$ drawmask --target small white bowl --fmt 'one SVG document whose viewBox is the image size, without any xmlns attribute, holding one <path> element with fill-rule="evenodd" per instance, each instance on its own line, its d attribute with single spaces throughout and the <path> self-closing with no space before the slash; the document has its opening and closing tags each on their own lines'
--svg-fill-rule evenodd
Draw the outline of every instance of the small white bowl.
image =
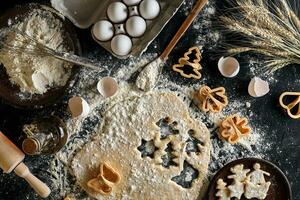
<svg viewBox="0 0 300 200">
<path fill-rule="evenodd" d="M 225 77 L 230 78 L 234 77 L 239 73 L 240 69 L 240 65 L 237 59 L 236 59 L 232 57 L 221 57 L 219 61 L 218 62 L 218 68 L 221 74 Z"/>
</svg>

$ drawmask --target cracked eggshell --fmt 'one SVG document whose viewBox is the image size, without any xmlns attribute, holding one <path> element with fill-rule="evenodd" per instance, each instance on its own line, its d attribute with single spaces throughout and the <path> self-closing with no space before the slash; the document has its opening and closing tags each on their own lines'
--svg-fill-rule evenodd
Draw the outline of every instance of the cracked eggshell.
<svg viewBox="0 0 300 200">
<path fill-rule="evenodd" d="M 88 103 L 82 98 L 77 96 L 70 98 L 68 102 L 69 109 L 71 113 L 73 118 L 84 117 L 88 115 L 90 111 L 90 107 Z"/>
<path fill-rule="evenodd" d="M 248 89 L 248 93 L 253 97 L 261 97 L 265 95 L 270 91 L 269 84 L 268 82 L 263 80 L 258 77 L 253 77 L 255 78 L 252 78 L 249 84 Z"/>
<path fill-rule="evenodd" d="M 113 37 L 114 33 L 114 28 L 112 23 L 107 20 L 101 20 L 94 24 L 94 25 L 92 29 L 92 33 L 96 39 L 98 39 L 100 41 L 107 41 L 111 39 Z"/>
<path fill-rule="evenodd" d="M 159 3 L 155 0 L 144 0 L 140 3 L 139 7 L 139 11 L 141 15 L 144 19 L 146 19 L 150 20 L 155 18 L 159 15 L 160 11 L 160 7 Z"/>
<path fill-rule="evenodd" d="M 127 6 L 131 6 L 136 5 L 142 1 L 140 0 L 123 0 L 123 1 Z"/>
<path fill-rule="evenodd" d="M 116 80 L 114 78 L 110 77 L 105 77 L 101 79 L 100 79 L 97 85 L 97 89 L 102 96 L 106 98 L 113 96 L 118 90 L 118 84 Z"/>
<path fill-rule="evenodd" d="M 219 61 L 218 62 L 218 68 L 221 74 L 225 77 L 230 78 L 234 77 L 239 73 L 240 69 L 240 65 L 237 59 L 236 59 L 232 57 L 225 57 L 227 58 L 221 57 Z"/>
<path fill-rule="evenodd" d="M 120 23 L 126 20 L 128 15 L 128 11 L 127 7 L 124 3 L 120 2 L 114 2 L 109 5 L 107 9 L 107 15 L 110 20 L 114 23 Z"/>
<path fill-rule="evenodd" d="M 142 17 L 138 16 L 131 16 L 126 22 L 126 30 L 128 34 L 132 37 L 140 37 L 145 33 L 147 25 L 146 26 L 146 22 Z"/>
<path fill-rule="evenodd" d="M 121 56 L 125 56 L 129 54 L 131 52 L 132 46 L 132 42 L 130 38 L 126 35 L 122 34 L 121 34 L 114 36 L 111 42 L 111 48 L 114 54 Z"/>
</svg>

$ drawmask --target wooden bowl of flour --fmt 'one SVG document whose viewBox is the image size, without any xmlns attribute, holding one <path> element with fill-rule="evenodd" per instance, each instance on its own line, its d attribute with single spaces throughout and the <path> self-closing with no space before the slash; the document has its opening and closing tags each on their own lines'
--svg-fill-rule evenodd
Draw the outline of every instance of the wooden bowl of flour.
<svg viewBox="0 0 300 200">
<path fill-rule="evenodd" d="M 11 83 L 10 78 L 6 71 L 5 67 L 0 65 L 0 96 L 4 101 L 13 106 L 19 108 L 37 108 L 53 104 L 61 97 L 74 79 L 78 71 L 78 67 L 68 63 L 64 63 L 64 67 L 68 66 L 71 68 L 69 72 L 70 74 L 66 81 L 64 85 L 59 86 L 51 87 L 43 94 L 33 94 L 26 92 L 21 91 L 18 85 Z M 81 54 L 81 49 L 79 41 L 75 31 L 72 24 L 68 20 L 63 18 L 59 13 L 50 7 L 44 5 L 31 3 L 32 4 L 25 4 L 19 5 L 9 10 L 0 17 L 0 28 L 7 28 L 12 25 L 21 21 L 31 12 L 36 9 L 41 10 L 44 12 L 50 12 L 56 18 L 62 22 L 63 40 L 63 45 L 65 45 L 67 49 L 76 54 L 79 55 Z"/>
</svg>

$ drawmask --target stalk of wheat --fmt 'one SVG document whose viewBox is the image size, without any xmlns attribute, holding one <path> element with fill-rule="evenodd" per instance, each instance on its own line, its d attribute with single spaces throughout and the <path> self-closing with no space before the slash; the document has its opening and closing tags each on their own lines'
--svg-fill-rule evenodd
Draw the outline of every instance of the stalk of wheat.
<svg viewBox="0 0 300 200">
<path fill-rule="evenodd" d="M 290 64 L 300 64 L 300 20 L 290 5 L 286 0 L 276 0 L 271 3 L 267 0 L 231 0 L 236 3 L 238 11 L 240 12 L 220 17 L 224 25 L 231 31 L 242 34 L 246 38 L 239 42 L 239 44 L 230 49 L 229 53 L 233 54 L 251 51 L 267 56 L 266 64 L 266 68 L 269 72 L 273 72 Z"/>
</svg>

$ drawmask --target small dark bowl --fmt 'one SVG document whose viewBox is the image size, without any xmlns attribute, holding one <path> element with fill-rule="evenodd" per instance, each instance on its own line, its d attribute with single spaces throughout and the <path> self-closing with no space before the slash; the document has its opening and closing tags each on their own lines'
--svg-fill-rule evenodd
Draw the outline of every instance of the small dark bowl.
<svg viewBox="0 0 300 200">
<path fill-rule="evenodd" d="M 22 98 L 19 96 L 29 95 L 21 92 L 18 86 L 11 83 L 4 67 L 0 65 L 0 97 L 8 104 L 13 106 L 17 108 L 30 109 L 35 108 L 39 108 L 44 106 L 48 106 L 56 102 L 60 98 L 61 98 L 66 90 L 70 85 L 70 83 L 75 77 L 78 71 L 78 66 L 68 64 L 72 67 L 71 75 L 67 82 L 65 86 L 57 87 L 50 88 L 46 93 L 40 95 L 38 94 L 30 95 L 30 98 Z M 12 20 L 13 25 L 15 20 L 19 20 L 23 18 L 34 9 L 43 9 L 53 13 L 58 19 L 62 21 L 63 25 L 64 37 L 65 35 L 64 41 L 68 48 L 76 54 L 81 55 L 81 47 L 76 33 L 74 27 L 72 23 L 66 19 L 64 19 L 52 8 L 45 5 L 32 3 L 28 4 L 22 4 L 8 10 L 0 18 L 0 28 L 8 27 L 8 19 Z"/>
<path fill-rule="evenodd" d="M 266 196 L 265 200 L 292 200 L 292 194 L 290 185 L 288 180 L 284 173 L 280 170 L 277 166 L 270 162 L 262 159 L 254 158 L 245 158 L 243 159 L 236 160 L 226 165 L 220 170 L 216 174 L 213 178 L 210 184 L 207 195 L 207 200 L 215 200 L 219 199 L 214 195 L 217 193 L 216 184 L 218 179 L 223 179 L 226 183 L 231 184 L 232 180 L 226 177 L 231 174 L 230 168 L 236 166 L 234 165 L 243 164 L 244 168 L 253 169 L 253 165 L 258 162 L 261 166 L 261 169 L 270 173 L 272 175 L 269 177 L 265 176 L 266 180 L 271 182 L 267 197 Z M 241 200 L 247 200 L 243 195 Z"/>
</svg>

